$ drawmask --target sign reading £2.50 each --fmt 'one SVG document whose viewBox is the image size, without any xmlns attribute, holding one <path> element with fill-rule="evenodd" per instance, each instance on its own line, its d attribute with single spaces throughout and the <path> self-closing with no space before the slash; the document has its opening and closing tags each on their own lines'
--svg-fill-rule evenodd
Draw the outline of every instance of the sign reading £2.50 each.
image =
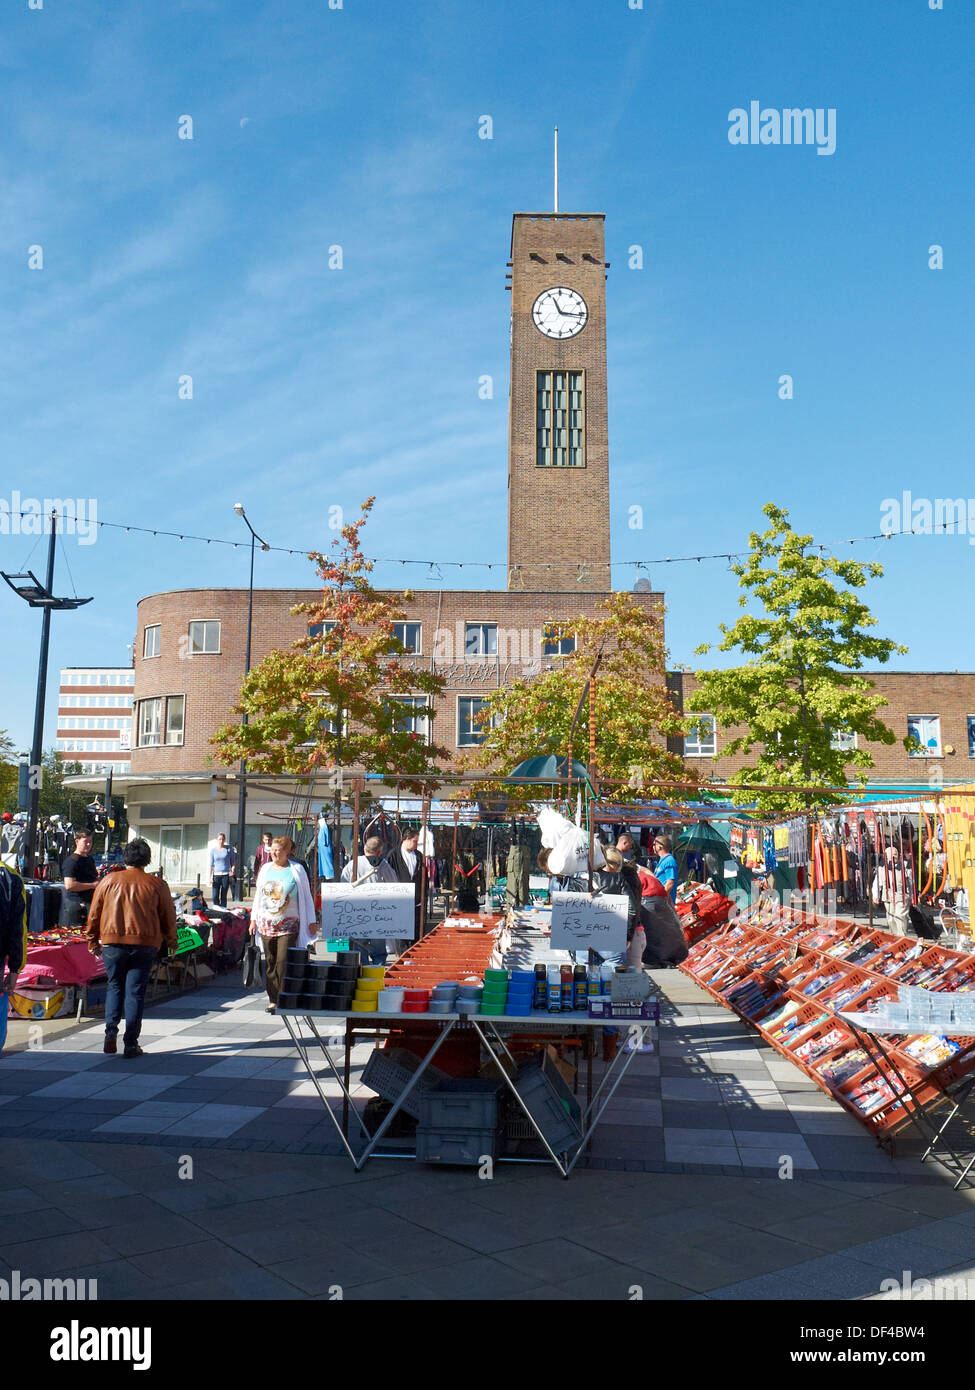
<svg viewBox="0 0 975 1390">
<path fill-rule="evenodd" d="M 415 930 L 415 889 L 412 883 L 371 883 L 355 887 L 346 883 L 324 883 L 320 884 L 322 899 L 323 935 L 330 939 L 379 938 L 400 939 L 413 939 Z"/>
<path fill-rule="evenodd" d="M 614 953 L 625 953 L 628 909 L 628 898 L 622 895 L 591 895 L 582 892 L 556 891 L 552 893 L 552 912 L 551 945 L 553 949 L 584 950 L 588 948 Z"/>
</svg>

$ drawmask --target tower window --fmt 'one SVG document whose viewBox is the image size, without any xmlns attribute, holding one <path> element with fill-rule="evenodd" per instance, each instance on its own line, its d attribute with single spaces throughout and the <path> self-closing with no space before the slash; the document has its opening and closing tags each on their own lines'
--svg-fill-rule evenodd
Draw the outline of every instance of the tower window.
<svg viewBox="0 0 975 1390">
<path fill-rule="evenodd" d="M 569 371 L 538 371 L 536 383 L 536 462 L 538 467 L 585 467 L 585 402 L 584 373 Z"/>
</svg>

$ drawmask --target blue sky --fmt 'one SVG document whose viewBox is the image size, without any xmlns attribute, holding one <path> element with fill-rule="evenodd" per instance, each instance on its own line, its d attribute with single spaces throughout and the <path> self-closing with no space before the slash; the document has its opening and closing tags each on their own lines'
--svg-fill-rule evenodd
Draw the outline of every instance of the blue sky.
<svg viewBox="0 0 975 1390">
<path fill-rule="evenodd" d="M 504 586 L 509 305 L 504 283 L 512 211 L 550 208 L 552 126 L 560 125 L 562 209 L 606 212 L 613 559 L 634 561 L 742 548 L 768 499 L 790 508 L 795 525 L 828 542 L 879 531 L 883 498 L 975 496 L 972 368 L 975 325 L 970 207 L 972 8 L 956 0 L 933 12 L 925 0 L 698 0 L 491 0 L 289 0 L 87 0 L 84 6 L 9 0 L 0 45 L 0 179 L 2 495 L 96 497 L 99 518 L 232 538 L 247 534 L 231 507 L 241 499 L 258 530 L 276 545 L 326 546 L 328 509 L 378 495 L 364 549 L 389 557 L 501 562 L 494 571 L 442 569 L 444 587 Z M 161 588 L 247 584 L 247 552 L 104 531 L 92 547 L 68 538 L 56 587 L 96 596 L 81 613 L 54 617 L 51 690 L 61 665 L 127 663 L 138 597 Z M 854 548 L 888 567 L 867 595 L 882 632 L 911 647 L 899 669 L 975 669 L 968 605 L 975 549 L 961 535 L 908 537 Z M 652 584 L 666 590 L 671 661 L 694 664 L 693 648 L 736 614 L 736 583 L 723 562 L 650 567 Z M 4 589 L 0 609 L 7 659 L 0 677 L 0 727 L 28 746 L 40 618 Z M 765 107 L 836 108 L 837 149 L 729 144 L 729 112 L 756 99 Z M 306 559 L 260 555 L 259 584 L 301 586 L 314 579 Z M 0 568 L 20 570 L 34 538 L 0 535 Z M 378 582 L 429 588 L 425 568 L 379 567 Z M 929 245 L 944 246 L 944 270 L 928 269 Z M 778 378 L 793 375 L 796 399 L 779 400 Z M 28 270 L 28 246 L 43 246 L 44 269 Z M 481 375 L 494 376 L 494 400 L 478 399 Z M 644 507 L 644 530 L 627 528 L 632 504 Z M 627 268 L 631 245 L 643 247 L 644 269 Z M 193 117 L 193 140 L 176 138 L 182 115 Z M 480 116 L 493 117 L 493 140 L 478 139 Z M 182 375 L 193 376 L 193 400 L 178 399 Z M 327 266 L 332 245 L 342 246 L 343 269 Z M 41 573 L 43 540 L 30 562 Z"/>
</svg>

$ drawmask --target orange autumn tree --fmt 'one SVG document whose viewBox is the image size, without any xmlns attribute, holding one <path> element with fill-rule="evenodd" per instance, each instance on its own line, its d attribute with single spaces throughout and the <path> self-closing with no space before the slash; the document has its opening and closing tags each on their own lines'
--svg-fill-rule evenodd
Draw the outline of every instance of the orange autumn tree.
<svg viewBox="0 0 975 1390">
<path fill-rule="evenodd" d="M 329 555 L 310 553 L 324 587 L 320 599 L 292 606 L 291 614 L 306 616 L 309 632 L 287 650 L 274 650 L 244 678 L 234 714 L 247 714 L 246 724 L 224 724 L 211 740 L 227 763 L 243 759 L 251 771 L 306 776 L 315 772 L 355 768 L 386 775 L 405 775 L 404 787 L 415 790 L 419 779 L 434 773 L 450 752 L 428 740 L 428 726 L 415 733 L 406 726 L 409 719 L 430 720 L 433 700 L 445 686 L 441 677 L 416 669 L 394 632 L 394 624 L 406 618 L 393 596 L 376 590 L 368 577 L 374 566 L 362 553 L 359 536 L 375 501 L 372 496 L 362 504 L 360 519 L 343 528 Z M 404 709 L 399 699 L 424 695 L 427 706 Z M 405 590 L 404 602 L 413 596 Z"/>
<path fill-rule="evenodd" d="M 655 784 L 659 781 L 695 782 L 679 755 L 666 750 L 666 736 L 685 733 L 685 724 L 673 706 L 664 679 L 666 653 L 661 635 L 661 609 L 651 613 L 625 592 L 615 592 L 597 604 L 595 613 L 546 626 L 545 639 L 575 636 L 575 650 L 541 673 L 526 675 L 492 694 L 478 717 L 487 732 L 485 741 L 462 761 L 467 770 L 485 774 L 477 786 L 479 793 L 504 790 L 514 801 L 527 802 L 539 799 L 539 787 L 509 787 L 502 780 L 518 763 L 536 755 L 566 756 L 572 719 L 597 653 L 603 654 L 595 682 L 595 760 L 600 779 L 627 784 L 622 795 L 675 797 Z M 573 757 L 585 764 L 589 759 L 589 710 L 587 701 L 573 736 Z"/>
</svg>

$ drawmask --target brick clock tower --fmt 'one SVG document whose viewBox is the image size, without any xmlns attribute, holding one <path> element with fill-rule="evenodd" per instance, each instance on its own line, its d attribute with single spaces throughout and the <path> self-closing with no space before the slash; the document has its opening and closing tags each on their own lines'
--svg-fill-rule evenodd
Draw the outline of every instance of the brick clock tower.
<svg viewBox="0 0 975 1390">
<path fill-rule="evenodd" d="M 511 367 L 509 415 L 508 590 L 558 592 L 607 592 L 611 590 L 607 402 L 604 214 L 516 213 L 513 218 L 511 250 Z"/>
</svg>

